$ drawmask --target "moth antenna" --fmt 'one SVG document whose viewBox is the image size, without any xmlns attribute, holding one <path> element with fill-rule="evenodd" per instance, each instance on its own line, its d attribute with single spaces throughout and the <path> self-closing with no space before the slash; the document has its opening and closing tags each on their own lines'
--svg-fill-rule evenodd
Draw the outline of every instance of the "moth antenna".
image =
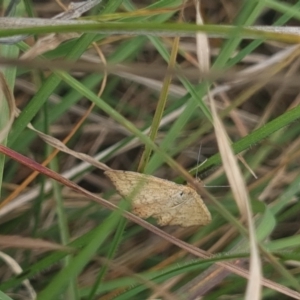
<svg viewBox="0 0 300 300">
<path fill-rule="evenodd" d="M 201 164 L 199 164 L 200 160 L 202 145 L 202 143 L 201 143 L 199 148 L 197 160 L 197 168 L 195 176 L 195 179 L 201 181 L 198 177 L 198 167 L 199 167 L 204 164 L 207 160 L 206 158 Z M 207 188 L 207 187 L 212 188 L 221 187 L 223 188 L 227 187 L 231 187 L 229 185 L 225 186 L 210 186 L 202 185 Z"/>
</svg>

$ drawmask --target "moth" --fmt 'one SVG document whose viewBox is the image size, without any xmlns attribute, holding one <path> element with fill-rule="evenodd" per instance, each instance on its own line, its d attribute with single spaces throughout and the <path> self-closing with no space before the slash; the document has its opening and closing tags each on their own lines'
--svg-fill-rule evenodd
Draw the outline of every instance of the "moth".
<svg viewBox="0 0 300 300">
<path fill-rule="evenodd" d="M 119 194 L 125 198 L 130 200 L 132 207 L 132 212 L 136 215 L 145 219 L 151 217 L 155 218 L 160 226 L 171 225 L 178 225 L 184 227 L 199 225 L 206 225 L 211 222 L 211 215 L 199 194 L 193 188 L 149 175 L 129 171 L 113 170 L 108 170 L 103 173 L 111 180 Z"/>
</svg>

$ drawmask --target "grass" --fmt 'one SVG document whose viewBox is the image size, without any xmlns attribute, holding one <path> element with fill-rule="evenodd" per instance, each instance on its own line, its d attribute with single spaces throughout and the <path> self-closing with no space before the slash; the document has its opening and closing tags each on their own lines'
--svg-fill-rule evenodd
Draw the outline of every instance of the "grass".
<svg viewBox="0 0 300 300">
<path fill-rule="evenodd" d="M 229 161 L 221 159 L 216 136 L 223 134 L 214 130 L 215 123 L 207 97 L 207 88 L 213 93 L 219 116 L 231 141 L 231 149 L 247 163 L 238 162 L 250 201 L 256 239 L 262 264 L 263 280 L 252 278 L 255 287 L 263 285 L 261 299 L 300 298 L 299 271 L 299 159 L 299 124 L 300 112 L 297 77 L 299 49 L 285 43 L 298 43 L 297 35 L 254 30 L 245 27 L 257 24 L 270 15 L 272 25 L 280 26 L 298 23 L 300 0 L 291 6 L 283 1 L 245 1 L 240 7 L 232 6 L 233 1 L 222 2 L 218 7 L 209 6 L 209 1 L 201 1 L 205 25 L 196 25 L 193 1 L 160 0 L 148 5 L 150 1 L 106 0 L 84 15 L 81 20 L 95 20 L 97 24 L 80 24 L 9 29 L 0 28 L 0 37 L 16 34 L 38 34 L 12 45 L 0 45 L 1 59 L 8 62 L 2 69 L 7 84 L 14 93 L 17 106 L 21 110 L 1 148 L 0 166 L 1 194 L 0 212 L 1 220 L 1 245 L 0 299 L 195 299 L 198 295 L 210 300 L 222 297 L 251 297 L 251 291 L 247 290 L 249 257 L 253 257 L 254 251 L 248 236 L 251 231 L 242 219 L 241 204 L 229 187 L 223 168 Z M 142 220 L 128 212 L 128 204 L 120 199 L 103 171 L 62 152 L 52 158 L 46 169 L 41 164 L 55 149 L 38 137 L 36 132 L 27 128 L 29 121 L 38 130 L 67 143 L 69 149 L 88 154 L 113 169 L 139 171 L 180 183 L 188 182 L 200 192 L 212 215 L 212 222 L 204 227 L 183 228 L 174 226 L 158 227 L 155 219 Z M 220 35 L 210 39 L 212 67 L 201 82 L 197 61 L 195 33 L 199 29 Z M 47 14 L 37 5 L 28 0 L 19 4 L 11 14 L 19 16 L 49 17 L 64 11 L 52 1 Z M 39 54 L 33 44 L 44 34 L 74 32 L 81 33 Z M 9 118 L 8 100 L 2 96 L 1 125 L 2 131 Z M 21 183 L 31 175 L 31 168 L 41 174 L 26 186 Z M 240 70 L 249 70 L 253 64 L 259 68 L 257 72 L 241 76 Z M 196 174 L 210 187 L 204 188 L 190 176 Z M 32 51 L 31 59 L 18 59 L 27 51 Z M 174 30 L 188 35 L 181 37 L 174 34 Z M 196 160 L 201 146 L 200 163 Z M 51 247 L 45 246 L 44 241 L 51 241 Z M 249 168 L 258 176 L 251 175 Z M 87 112 L 92 104 L 92 113 Z"/>
</svg>

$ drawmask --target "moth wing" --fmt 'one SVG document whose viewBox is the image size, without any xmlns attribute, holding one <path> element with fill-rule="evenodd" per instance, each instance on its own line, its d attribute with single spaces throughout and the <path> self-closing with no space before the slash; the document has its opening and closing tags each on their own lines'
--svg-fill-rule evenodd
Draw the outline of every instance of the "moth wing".
<svg viewBox="0 0 300 300">
<path fill-rule="evenodd" d="M 105 171 L 105 175 L 109 177 L 119 193 L 121 195 L 131 201 L 133 213 L 142 218 L 147 218 L 153 215 L 168 210 L 171 204 L 168 198 L 170 198 L 170 191 L 173 192 L 177 186 L 175 183 L 149 175 L 142 174 L 135 172 L 115 170 Z"/>
<path fill-rule="evenodd" d="M 147 189 L 147 175 L 141 176 L 142 174 L 134 172 L 125 171 L 117 170 L 109 170 L 104 172 L 105 175 L 108 176 L 116 188 L 119 193 L 124 197 L 128 197 L 133 195 L 136 194 L 140 194 L 142 189 Z"/>
<path fill-rule="evenodd" d="M 163 202 L 165 195 L 167 198 L 171 191 L 177 192 L 176 191 L 178 185 L 172 182 L 149 175 L 142 174 L 135 172 L 115 170 L 111 170 L 103 172 L 108 176 L 118 191 L 123 197 L 128 197 L 133 196 L 137 199 L 131 200 L 138 204 L 149 204 L 159 202 Z"/>
<path fill-rule="evenodd" d="M 149 175 L 142 174 L 135 172 L 124 171 L 114 170 L 110 170 L 103 172 L 112 182 L 116 188 L 119 193 L 124 197 L 135 197 L 132 201 L 143 204 L 149 203 L 156 202 L 160 201 L 164 195 L 163 191 L 171 189 L 169 186 L 172 182 Z"/>
<path fill-rule="evenodd" d="M 131 200 L 132 206 L 132 212 L 142 218 L 147 218 L 151 216 L 157 219 L 159 225 L 163 226 L 168 225 L 179 225 L 185 227 L 196 225 L 207 225 L 211 220 L 211 216 L 207 208 L 198 193 L 190 187 L 176 184 L 172 182 L 149 175 L 142 174 L 134 172 L 115 170 L 105 171 L 105 175 L 109 177 L 118 191 L 122 196 Z"/>
<path fill-rule="evenodd" d="M 204 225 L 210 224 L 211 220 L 211 215 L 209 211 L 201 198 L 196 191 L 191 188 L 186 187 L 187 191 L 186 190 L 187 199 L 180 204 L 171 208 L 170 210 L 164 213 L 153 215 L 153 217 L 157 219 L 158 224 L 162 226 L 169 225 L 178 225 L 184 227 Z"/>
</svg>

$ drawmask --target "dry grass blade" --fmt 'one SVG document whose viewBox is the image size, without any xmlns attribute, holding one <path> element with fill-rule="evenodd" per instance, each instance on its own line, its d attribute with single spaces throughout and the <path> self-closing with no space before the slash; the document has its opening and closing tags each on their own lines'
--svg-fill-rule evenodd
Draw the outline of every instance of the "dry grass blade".
<svg viewBox="0 0 300 300">
<path fill-rule="evenodd" d="M 71 2 L 68 11 L 59 14 L 50 19 L 46 19 L 53 23 L 57 22 L 59 20 L 67 20 L 77 18 L 81 16 L 81 15 L 95 6 L 103 0 L 91 0 L 75 3 Z M 46 21 L 42 19 L 36 22 L 33 18 L 10 18 L 4 17 L 6 18 L 1 18 L 3 28 L 6 28 L 8 24 L 8 26 L 13 26 L 11 28 L 22 27 L 23 22 L 27 23 L 31 26 L 37 25 L 37 22 L 41 25 L 45 24 Z M 19 35 L 17 36 L 0 38 L 0 43 L 9 44 L 13 44 L 21 41 L 28 37 L 28 35 Z M 35 53 L 39 52 L 36 48 L 30 52 L 29 57 Z M 64 35 L 64 39 L 68 39 L 70 35 L 66 34 L 68 35 Z M 58 45 L 63 41 L 58 41 Z M 45 52 L 41 49 L 40 53 Z M 43 49 L 48 47 L 44 45 Z M 44 41 L 47 42 L 47 39 Z M 51 45 L 50 48 L 51 50 Z"/>
<path fill-rule="evenodd" d="M 0 252 L 0 257 L 1 257 L 3 261 L 5 261 L 7 265 L 9 265 L 11 269 L 15 274 L 19 274 L 23 271 L 19 264 L 13 259 L 8 255 L 2 252 Z M 29 279 L 28 281 L 27 279 L 22 282 L 25 287 L 29 293 L 30 299 L 35 300 L 37 295 L 35 291 L 31 285 Z"/>
<path fill-rule="evenodd" d="M 256 242 L 254 223 L 252 221 L 252 212 L 245 184 L 242 178 L 243 178 L 242 174 L 238 166 L 238 163 L 230 146 L 228 136 L 217 114 L 213 98 L 210 96 L 211 107 L 218 146 L 222 159 L 224 168 L 233 193 L 241 214 L 247 221 L 249 230 L 250 246 L 250 278 L 247 286 L 246 297 L 247 300 L 256 299 L 260 299 L 261 291 L 261 265 L 258 248 Z"/>
<path fill-rule="evenodd" d="M 0 105 L 1 117 L 2 115 L 0 122 L 0 143 L 6 138 L 9 131 L 12 125 L 14 120 L 15 102 L 13 95 L 10 89 L 2 72 L 0 72 Z"/>
<path fill-rule="evenodd" d="M 35 43 L 36 44 L 21 56 L 21 59 L 28 59 L 30 60 L 48 51 L 55 49 L 62 43 L 66 41 L 74 38 L 78 38 L 80 35 L 76 33 L 71 33 L 67 34 L 51 34 L 41 38 Z"/>
<path fill-rule="evenodd" d="M 47 143 L 57 149 L 65 153 L 72 155 L 77 158 L 90 164 L 100 169 L 105 170 L 110 170 L 110 168 L 106 165 L 98 161 L 92 157 L 84 153 L 80 153 L 69 148 L 67 146 L 57 139 L 48 135 L 47 135 L 40 131 L 36 129 L 30 124 L 28 124 L 28 128 L 29 128 L 38 134 L 38 136 L 42 139 Z"/>
<path fill-rule="evenodd" d="M 31 59 L 48 51 L 57 48 L 61 43 L 70 39 L 75 38 L 81 35 L 77 33 L 69 33 L 67 34 L 51 34 L 44 37 L 40 39 L 26 52 L 22 55 L 21 59 Z M 54 17 L 56 19 L 72 19 L 80 17 L 84 13 L 92 8 L 103 0 L 93 0 L 91 1 L 87 1 L 75 3 L 71 2 L 65 12 L 62 13 Z"/>
<path fill-rule="evenodd" d="M 63 246 L 55 243 L 46 241 L 41 239 L 26 238 L 21 236 L 13 235 L 15 236 L 4 235 L 0 235 L 0 248 L 4 249 L 5 248 L 18 248 L 31 249 L 35 249 L 41 251 L 51 251 L 56 250 L 69 251 L 72 249 L 69 247 Z"/>
<path fill-rule="evenodd" d="M 199 66 L 201 73 L 205 73 L 209 71 L 210 67 L 210 51 L 208 39 L 206 34 L 202 33 L 197 33 L 196 36 L 196 45 L 197 55 Z M 197 25 L 203 25 L 203 22 L 202 17 L 200 11 L 200 6 L 201 0 L 195 0 L 196 14 L 196 21 Z"/>
</svg>

